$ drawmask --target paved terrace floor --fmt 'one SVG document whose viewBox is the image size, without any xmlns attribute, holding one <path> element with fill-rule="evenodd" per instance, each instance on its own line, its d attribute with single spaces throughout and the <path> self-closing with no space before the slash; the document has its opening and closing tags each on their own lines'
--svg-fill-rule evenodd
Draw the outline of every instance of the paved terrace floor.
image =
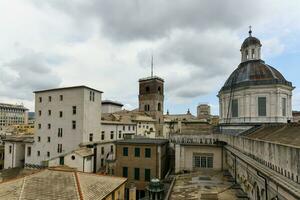
<svg viewBox="0 0 300 200">
<path fill-rule="evenodd" d="M 218 200 L 238 200 L 243 199 L 237 197 L 238 194 L 243 192 L 239 189 L 232 189 L 235 183 L 228 177 L 224 177 L 223 172 L 219 171 L 209 170 L 202 170 L 204 171 L 195 172 L 187 174 L 178 175 L 175 182 L 170 198 L 172 200 L 197 200 L 201 199 L 201 194 L 206 193 L 218 193 Z"/>
</svg>

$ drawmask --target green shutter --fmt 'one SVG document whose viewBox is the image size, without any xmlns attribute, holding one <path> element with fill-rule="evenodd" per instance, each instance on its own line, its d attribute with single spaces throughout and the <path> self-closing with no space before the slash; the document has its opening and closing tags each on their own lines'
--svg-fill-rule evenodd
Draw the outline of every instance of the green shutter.
<svg viewBox="0 0 300 200">
<path fill-rule="evenodd" d="M 134 168 L 134 178 L 135 180 L 139 180 L 140 178 L 140 169 L 138 168 Z"/>
<path fill-rule="evenodd" d="M 266 116 L 266 97 L 258 97 L 258 116 Z"/>
<path fill-rule="evenodd" d="M 151 173 L 150 169 L 145 169 L 145 181 L 148 181 L 149 183 L 150 179 Z"/>
</svg>

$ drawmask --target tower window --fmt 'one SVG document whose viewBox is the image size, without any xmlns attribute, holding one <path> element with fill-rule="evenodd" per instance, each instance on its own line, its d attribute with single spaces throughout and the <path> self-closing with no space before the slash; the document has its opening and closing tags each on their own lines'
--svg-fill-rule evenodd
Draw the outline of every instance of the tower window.
<svg viewBox="0 0 300 200">
<path fill-rule="evenodd" d="M 158 103 L 158 111 L 161 111 L 161 103 Z"/>
<path fill-rule="evenodd" d="M 258 116 L 266 116 L 266 97 L 258 97 Z"/>
<path fill-rule="evenodd" d="M 255 58 L 255 50 L 253 49 L 251 50 L 252 56 L 252 58 Z"/>
<path fill-rule="evenodd" d="M 149 93 L 150 91 L 150 87 L 148 85 L 146 88 L 146 92 Z"/>
<path fill-rule="evenodd" d="M 248 49 L 247 51 L 246 49 L 245 54 L 246 59 L 248 59 L 249 58 L 248 53 Z"/>
<path fill-rule="evenodd" d="M 158 87 L 158 93 L 161 94 L 161 87 Z"/>
</svg>

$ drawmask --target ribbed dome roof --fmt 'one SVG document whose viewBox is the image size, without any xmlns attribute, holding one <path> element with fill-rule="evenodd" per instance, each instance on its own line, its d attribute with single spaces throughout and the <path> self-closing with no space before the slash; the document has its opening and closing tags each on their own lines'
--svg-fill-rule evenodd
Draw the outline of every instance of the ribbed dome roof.
<svg viewBox="0 0 300 200">
<path fill-rule="evenodd" d="M 250 61 L 242 62 L 238 67 L 229 77 L 222 88 L 221 91 L 244 86 L 259 85 L 264 85 L 281 84 L 285 85 L 290 86 L 292 87 L 292 83 L 286 80 L 281 73 L 274 68 L 268 65 L 262 60 L 248 60 Z"/>
<path fill-rule="evenodd" d="M 256 44 L 260 46 L 262 46 L 260 40 L 255 37 L 251 36 L 247 37 L 249 38 L 246 38 L 242 44 L 241 49 L 246 48 L 251 45 L 255 45 Z"/>
</svg>

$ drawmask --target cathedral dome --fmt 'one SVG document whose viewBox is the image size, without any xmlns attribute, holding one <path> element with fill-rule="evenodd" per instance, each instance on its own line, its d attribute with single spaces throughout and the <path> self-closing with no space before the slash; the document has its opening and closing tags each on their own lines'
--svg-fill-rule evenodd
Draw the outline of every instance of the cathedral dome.
<svg viewBox="0 0 300 200">
<path fill-rule="evenodd" d="M 254 37 L 250 35 L 250 36 L 245 39 L 241 46 L 241 49 L 244 49 L 252 45 L 255 45 L 262 46 L 260 40 L 255 37 Z"/>
<path fill-rule="evenodd" d="M 267 65 L 263 60 L 251 60 L 244 62 L 240 63 L 238 67 L 229 77 L 222 88 L 221 91 L 227 90 L 231 88 L 236 88 L 245 86 L 260 85 L 265 85 L 280 84 L 290 86 L 292 87 L 292 83 L 286 80 L 282 74 L 277 70 L 271 66 Z"/>
</svg>

